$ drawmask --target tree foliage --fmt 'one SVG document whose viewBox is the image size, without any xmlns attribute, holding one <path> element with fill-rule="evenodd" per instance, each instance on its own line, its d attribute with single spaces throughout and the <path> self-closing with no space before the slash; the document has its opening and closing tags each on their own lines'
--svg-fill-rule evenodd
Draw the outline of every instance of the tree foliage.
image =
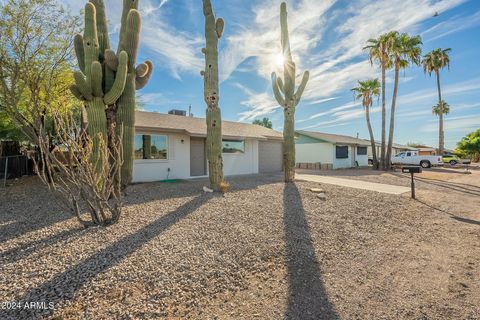
<svg viewBox="0 0 480 320">
<path fill-rule="evenodd" d="M 457 149 L 461 152 L 462 152 L 468 156 L 472 157 L 474 161 L 479 161 L 480 159 L 480 129 L 466 135 L 457 145 Z"/>
<path fill-rule="evenodd" d="M 273 125 L 272 126 L 272 122 L 268 119 L 270 118 L 264 117 L 262 120 L 258 119 L 254 120 L 252 124 L 259 125 L 264 127 L 269 128 L 271 129 Z"/>
<path fill-rule="evenodd" d="M 73 101 L 68 89 L 73 80 L 70 75 L 71 66 L 72 38 L 78 26 L 78 17 L 70 16 L 56 0 L 8 0 L 0 10 L 0 108 L 1 117 L 9 119 L 4 121 L 7 130 L 13 126 L 19 128 L 32 143 L 38 144 L 39 139 L 48 139 L 48 123 L 53 111 L 64 111 L 71 110 Z"/>
</svg>

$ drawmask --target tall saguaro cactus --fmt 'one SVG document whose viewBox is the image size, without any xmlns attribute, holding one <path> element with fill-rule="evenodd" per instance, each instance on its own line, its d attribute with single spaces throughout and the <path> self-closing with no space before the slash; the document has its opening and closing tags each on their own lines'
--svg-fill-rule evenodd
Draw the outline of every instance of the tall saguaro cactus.
<svg viewBox="0 0 480 320">
<path fill-rule="evenodd" d="M 222 144 L 222 129 L 221 112 L 219 106 L 219 86 L 218 63 L 218 41 L 221 37 L 224 29 L 224 21 L 222 18 L 216 19 L 213 10 L 212 5 L 210 0 L 203 0 L 203 10 L 205 18 L 205 26 L 206 48 L 201 49 L 205 56 L 205 70 L 201 72 L 204 79 L 204 99 L 207 105 L 206 115 L 207 129 L 207 154 L 209 169 L 210 187 L 215 190 L 218 191 L 224 178 L 223 171 Z"/>
<path fill-rule="evenodd" d="M 87 101 L 88 125 L 89 136 L 96 136 L 99 130 L 109 144 L 122 133 L 123 164 L 121 170 L 121 181 L 123 187 L 131 181 L 133 166 L 134 133 L 135 119 L 135 90 L 141 89 L 148 83 L 153 71 L 153 62 L 147 61 L 135 67 L 138 51 L 141 20 L 138 10 L 139 0 L 123 0 L 123 11 L 121 20 L 120 39 L 116 54 L 110 47 L 109 35 L 104 0 L 90 0 L 85 6 L 85 31 L 84 36 L 76 35 L 74 43 L 81 73 L 76 72 L 75 77 L 77 84 L 71 91 L 79 98 Z M 91 86 L 91 90 L 83 90 L 83 79 Z M 90 102 L 93 98 L 96 102 L 95 108 L 90 107 Z M 92 72 L 101 73 L 100 77 L 92 76 Z M 95 98 L 104 97 L 102 102 Z M 120 91 L 117 82 L 122 84 Z"/>
<path fill-rule="evenodd" d="M 287 11 L 286 4 L 284 1 L 281 5 L 280 21 L 281 27 L 281 42 L 284 60 L 284 79 L 278 77 L 274 71 L 272 74 L 272 82 L 273 90 L 276 100 L 284 108 L 284 129 L 283 134 L 284 138 L 283 149 L 283 162 L 284 166 L 285 182 L 292 182 L 295 177 L 295 148 L 294 137 L 295 127 L 294 127 L 296 107 L 299 103 L 309 78 L 309 71 L 304 72 L 300 85 L 295 93 L 296 67 L 292 57 L 290 46 L 287 19 Z"/>
<path fill-rule="evenodd" d="M 105 110 L 106 105 L 114 104 L 122 94 L 124 89 L 127 75 L 127 69 L 128 57 L 125 51 L 119 53 L 118 65 L 116 74 L 111 78 L 111 84 L 107 91 L 103 84 L 105 79 L 103 67 L 101 61 L 102 56 L 101 52 L 101 48 L 103 44 L 102 35 L 98 33 L 97 18 L 97 10 L 93 3 L 88 2 L 85 7 L 85 24 L 84 35 L 76 35 L 74 43 L 80 70 L 74 72 L 75 85 L 72 85 L 71 90 L 76 97 L 84 101 L 86 108 L 88 123 L 88 133 L 93 141 L 93 151 L 92 160 L 97 166 L 101 165 L 100 161 L 99 148 L 102 139 L 105 143 L 108 139 L 107 130 L 107 122 Z"/>
</svg>

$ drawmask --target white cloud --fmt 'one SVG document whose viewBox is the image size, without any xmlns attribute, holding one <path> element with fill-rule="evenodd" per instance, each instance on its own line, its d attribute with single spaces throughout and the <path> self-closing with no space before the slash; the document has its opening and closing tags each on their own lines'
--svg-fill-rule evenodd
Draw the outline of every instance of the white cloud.
<svg viewBox="0 0 480 320">
<path fill-rule="evenodd" d="M 176 28 L 173 23 L 169 23 L 163 9 L 170 3 L 168 0 L 143 0 L 140 4 L 139 9 L 142 14 L 142 26 L 140 47 L 140 53 L 148 49 L 152 54 L 152 59 L 156 65 L 156 68 L 164 68 L 170 71 L 175 78 L 180 79 L 180 73 L 184 72 L 199 73 L 204 67 L 204 61 L 200 51 L 204 41 L 200 33 L 196 34 L 190 34 Z M 111 36 L 112 44 L 118 43 L 118 33 L 120 26 L 120 20 L 122 12 L 122 7 L 119 0 L 105 0 Z M 68 6 L 76 15 L 84 6 L 86 2 L 77 0 L 65 0 L 64 4 Z"/>
<path fill-rule="evenodd" d="M 472 130 L 480 128 L 480 114 L 472 115 L 450 118 L 445 118 L 444 130 L 452 132 L 456 131 L 461 132 Z M 425 125 L 422 129 L 422 131 L 427 132 L 438 132 L 438 124 L 432 124 Z"/>
<path fill-rule="evenodd" d="M 364 0 L 350 3 L 343 11 L 331 9 L 335 1 L 325 1 L 319 6 L 316 0 L 303 0 L 296 6 L 289 5 L 290 39 L 299 74 L 309 68 L 311 76 L 303 97 L 304 104 L 330 97 L 354 86 L 357 80 L 374 77 L 378 77 L 378 69 L 370 65 L 363 49 L 368 39 L 392 30 L 414 32 L 421 22 L 433 16 L 436 11 L 443 12 L 465 2 L 465 0 L 390 0 L 378 1 Z M 254 56 L 258 75 L 268 80 L 271 72 L 277 69 L 273 63 L 276 55 L 280 52 L 278 10 L 271 10 L 278 4 L 271 0 L 264 0 L 257 6 L 251 28 L 242 30 L 228 39 L 228 45 L 222 60 L 224 66 L 223 79 L 227 78 L 247 58 Z M 261 106 L 254 105 L 249 96 L 244 104 L 250 105 L 253 113 L 263 113 L 269 110 L 265 105 L 270 104 L 267 99 L 274 100 L 272 93 L 269 89 Z M 335 32 L 335 41 L 321 42 L 327 36 L 326 32 Z M 405 77 L 400 81 L 405 82 L 412 80 L 412 77 Z"/>
<path fill-rule="evenodd" d="M 476 26 L 480 24 L 480 11 L 468 16 L 458 15 L 447 20 L 439 23 L 426 30 L 421 34 L 424 39 L 424 42 L 436 40 L 451 34 Z"/>
</svg>

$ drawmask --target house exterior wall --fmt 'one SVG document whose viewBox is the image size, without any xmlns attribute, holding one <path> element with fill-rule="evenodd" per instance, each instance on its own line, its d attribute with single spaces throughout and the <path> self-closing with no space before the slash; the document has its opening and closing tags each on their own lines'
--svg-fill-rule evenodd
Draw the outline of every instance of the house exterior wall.
<svg viewBox="0 0 480 320">
<path fill-rule="evenodd" d="M 168 143 L 167 160 L 134 160 L 133 171 L 133 176 L 132 183 L 159 181 L 169 179 L 186 179 L 190 178 L 190 138 L 188 135 L 157 132 L 141 131 L 135 133 L 137 134 L 166 135 L 168 138 Z M 171 172 L 167 172 L 169 168 Z"/>
<path fill-rule="evenodd" d="M 242 154 L 233 154 L 223 153 L 224 171 L 225 176 L 233 175 L 254 174 L 258 173 L 258 140 L 252 139 L 245 139 L 245 152 Z"/>
<path fill-rule="evenodd" d="M 356 154 L 356 148 L 358 147 L 354 147 L 351 149 L 355 151 L 352 152 L 355 152 L 355 161 L 357 161 L 359 167 L 363 167 L 368 166 L 368 157 L 369 159 L 368 152 L 368 146 L 367 149 L 367 155 L 360 155 Z"/>
<path fill-rule="evenodd" d="M 335 149 L 333 143 L 324 143 L 319 142 L 315 143 L 298 143 L 295 145 L 296 151 L 296 163 L 310 163 L 333 164 L 335 153 Z"/>
<path fill-rule="evenodd" d="M 139 131 L 135 134 L 164 135 L 168 136 L 168 148 L 166 160 L 134 160 L 132 183 L 160 181 L 168 179 L 182 179 L 199 178 L 190 176 L 190 136 L 183 134 L 164 133 L 157 131 Z M 241 154 L 223 154 L 225 176 L 235 175 L 252 174 L 258 173 L 258 140 L 254 139 L 245 139 L 245 153 Z"/>
</svg>

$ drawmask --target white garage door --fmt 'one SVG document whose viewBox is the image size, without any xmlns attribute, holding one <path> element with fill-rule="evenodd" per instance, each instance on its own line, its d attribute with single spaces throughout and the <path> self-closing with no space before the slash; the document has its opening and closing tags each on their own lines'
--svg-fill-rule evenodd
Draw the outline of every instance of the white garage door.
<svg viewBox="0 0 480 320">
<path fill-rule="evenodd" d="M 283 147 L 281 142 L 269 142 L 259 141 L 259 172 L 262 173 L 277 172 L 281 172 L 283 168 L 282 160 L 283 158 Z"/>
</svg>

